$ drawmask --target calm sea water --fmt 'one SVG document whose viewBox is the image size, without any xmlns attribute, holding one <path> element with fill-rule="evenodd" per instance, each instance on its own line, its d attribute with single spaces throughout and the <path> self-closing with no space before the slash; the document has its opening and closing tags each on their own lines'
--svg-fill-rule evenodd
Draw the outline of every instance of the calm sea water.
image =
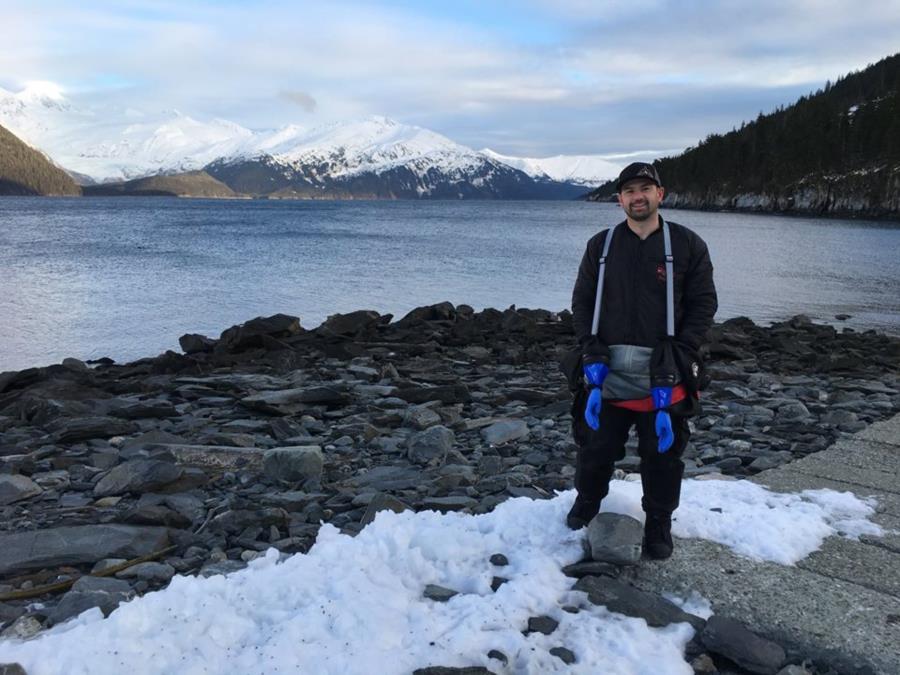
<svg viewBox="0 0 900 675">
<path fill-rule="evenodd" d="M 330 314 L 368 308 L 399 317 L 416 306 L 448 300 L 480 308 L 516 306 L 560 310 L 569 307 L 572 283 L 588 237 L 621 218 L 615 205 L 574 202 L 294 202 L 187 200 L 154 198 L 82 199 L 4 198 L 0 200 L 0 371 L 54 363 L 69 355 L 84 359 L 108 356 L 122 362 L 178 348 L 177 336 L 192 331 L 216 337 L 225 328 L 257 316 L 282 312 L 300 316 L 302 325 L 313 328 Z M 667 216 L 694 229 L 707 241 L 713 259 L 720 301 L 719 320 L 743 314 L 763 323 L 801 313 L 836 324 L 900 334 L 899 225 L 885 223 L 672 211 Z M 833 318 L 842 312 L 853 316 L 842 324 Z"/>
</svg>

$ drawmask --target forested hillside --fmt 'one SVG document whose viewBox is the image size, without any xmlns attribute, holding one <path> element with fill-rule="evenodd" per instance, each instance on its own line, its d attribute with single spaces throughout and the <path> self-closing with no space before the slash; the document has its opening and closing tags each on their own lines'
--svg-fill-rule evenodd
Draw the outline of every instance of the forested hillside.
<svg viewBox="0 0 900 675">
<path fill-rule="evenodd" d="M 900 53 L 842 78 L 786 108 L 782 107 L 723 135 L 714 134 L 677 157 L 666 157 L 655 162 L 668 190 L 668 206 L 747 209 L 880 216 L 900 215 Z M 591 194 L 590 199 L 606 199 L 613 195 L 614 186 L 609 182 Z"/>
<path fill-rule="evenodd" d="M 43 155 L 23 142 L 4 127 L 0 125 L 0 195 L 80 195 L 81 191 L 72 178 L 64 171 L 53 164 Z"/>
</svg>

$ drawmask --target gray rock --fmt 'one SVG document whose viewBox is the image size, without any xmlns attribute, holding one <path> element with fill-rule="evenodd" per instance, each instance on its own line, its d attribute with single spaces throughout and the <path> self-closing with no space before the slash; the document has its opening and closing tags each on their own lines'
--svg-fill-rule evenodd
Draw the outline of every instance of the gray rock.
<svg viewBox="0 0 900 675">
<path fill-rule="evenodd" d="M 0 506 L 4 506 L 40 494 L 44 490 L 28 477 L 17 474 L 0 474 Z"/>
<path fill-rule="evenodd" d="M 643 534 L 643 527 L 639 520 L 625 515 L 603 512 L 594 517 L 588 525 L 587 536 L 591 551 L 591 558 L 597 562 L 604 562 L 619 565 L 629 565 L 636 564 L 640 559 Z"/>
<path fill-rule="evenodd" d="M 168 582 L 175 574 L 175 569 L 169 564 L 150 561 L 131 566 L 116 573 L 116 577 L 123 579 L 129 579 L 133 578 L 150 582 Z"/>
<path fill-rule="evenodd" d="M 778 671 L 777 675 L 813 675 L 809 670 L 801 665 L 792 664 L 785 667 Z"/>
<path fill-rule="evenodd" d="M 396 513 L 400 513 L 407 510 L 411 510 L 410 506 L 401 500 L 391 495 L 383 493 L 377 493 L 369 502 L 365 512 L 360 522 L 363 526 L 367 525 L 373 521 L 378 512 L 386 510 L 390 510 Z"/>
<path fill-rule="evenodd" d="M 90 417 L 75 419 L 63 418 L 53 425 L 53 442 L 60 444 L 71 444 L 86 440 L 128 435 L 136 432 L 140 429 L 132 422 L 111 417 Z"/>
<path fill-rule="evenodd" d="M 584 561 L 565 566 L 562 571 L 565 575 L 576 578 L 581 578 L 587 576 L 603 576 L 618 577 L 622 569 L 617 565 L 604 562 L 588 561 Z"/>
<path fill-rule="evenodd" d="M 539 617 L 529 617 L 528 622 L 527 633 L 538 632 L 546 635 L 550 635 L 555 631 L 559 624 L 559 622 L 548 616 L 541 616 Z"/>
<path fill-rule="evenodd" d="M 413 675 L 496 675 L 493 671 L 481 666 L 461 667 L 430 666 L 430 667 L 413 670 Z"/>
<path fill-rule="evenodd" d="M 508 558 L 504 554 L 498 553 L 490 556 L 489 560 L 492 565 L 501 567 L 509 564 Z"/>
<path fill-rule="evenodd" d="M 272 414 L 282 415 L 298 411 L 309 405 L 344 406 L 350 401 L 343 392 L 335 388 L 329 387 L 305 387 L 260 393 L 242 398 L 239 403 L 246 408 Z"/>
<path fill-rule="evenodd" d="M 529 429 L 527 424 L 524 420 L 518 419 L 502 419 L 481 430 L 481 435 L 485 442 L 491 445 L 499 445 L 514 440 L 518 440 L 529 436 Z"/>
<path fill-rule="evenodd" d="M 378 312 L 370 310 L 360 310 L 349 313 L 330 315 L 316 330 L 328 335 L 345 336 L 353 337 L 373 331 L 382 318 Z"/>
<path fill-rule="evenodd" d="M 564 647 L 559 646 L 550 649 L 549 653 L 561 659 L 565 664 L 570 665 L 576 661 L 576 656 L 572 651 Z"/>
<path fill-rule="evenodd" d="M 299 318 L 283 314 L 278 314 L 268 317 L 258 317 L 239 325 L 233 326 L 222 333 L 216 346 L 217 350 L 235 352 L 267 345 L 265 338 L 283 339 L 303 332 Z"/>
<path fill-rule="evenodd" d="M 110 411 L 110 415 L 116 417 L 130 420 L 143 419 L 157 419 L 173 417 L 177 417 L 179 414 L 174 405 L 167 401 L 150 401 L 130 402 L 115 408 Z"/>
<path fill-rule="evenodd" d="M 50 626 L 60 623 L 89 609 L 96 607 L 100 608 L 104 616 L 108 616 L 121 602 L 129 600 L 134 597 L 135 593 L 127 582 L 117 579 L 94 577 L 82 577 L 73 585 L 72 589 L 63 596 L 58 604 L 47 617 L 47 621 Z"/>
<path fill-rule="evenodd" d="M 771 453 L 758 457 L 750 464 L 748 468 L 755 471 L 761 471 L 771 469 L 782 465 L 790 461 L 794 456 L 788 451 L 780 451 Z"/>
<path fill-rule="evenodd" d="M 848 410 L 842 410 L 831 410 L 826 413 L 820 418 L 820 422 L 824 424 L 841 425 L 853 424 L 858 421 L 858 417 L 856 413 Z"/>
<path fill-rule="evenodd" d="M 5 664 L 0 664 L 0 675 L 28 675 L 24 668 L 20 664 L 16 663 L 7 663 Z"/>
<path fill-rule="evenodd" d="M 587 592 L 590 602 L 604 606 L 611 611 L 633 617 L 643 618 L 651 627 L 659 627 L 678 622 L 688 622 L 697 630 L 701 630 L 705 622 L 700 618 L 685 612 L 675 604 L 658 595 L 640 590 L 626 583 L 610 577 L 587 576 L 577 581 L 572 589 Z"/>
<path fill-rule="evenodd" d="M 441 423 L 442 419 L 439 413 L 425 406 L 414 406 L 407 410 L 404 420 L 406 424 L 420 430 L 424 430 L 430 427 Z"/>
<path fill-rule="evenodd" d="M 457 591 L 433 584 L 428 584 L 425 589 L 423 595 L 427 598 L 439 602 L 445 602 L 459 593 Z"/>
<path fill-rule="evenodd" d="M 727 472 L 740 468 L 742 465 L 742 460 L 738 457 L 727 457 L 712 464 L 711 466 L 720 471 Z"/>
<path fill-rule="evenodd" d="M 131 587 L 127 581 L 110 577 L 102 577 L 86 575 L 79 578 L 73 585 L 70 590 L 80 592 L 128 593 L 131 591 Z"/>
<path fill-rule="evenodd" d="M 184 334 L 179 339 L 179 344 L 182 350 L 186 354 L 192 354 L 213 351 L 218 341 L 199 334 Z"/>
<path fill-rule="evenodd" d="M 451 385 L 431 387 L 414 387 L 399 389 L 395 395 L 400 398 L 410 403 L 418 404 L 430 401 L 440 401 L 444 403 L 465 403 L 471 401 L 471 395 L 467 386 L 463 384 Z"/>
<path fill-rule="evenodd" d="M 809 418 L 811 415 L 806 406 L 800 400 L 794 400 L 785 402 L 779 406 L 776 415 L 777 422 L 790 422 L 797 421 Z"/>
<path fill-rule="evenodd" d="M 476 499 L 464 496 L 449 496 L 445 497 L 427 497 L 423 499 L 423 506 L 425 509 L 441 511 L 441 512 L 456 511 L 474 507 L 479 503 Z"/>
<path fill-rule="evenodd" d="M 169 542 L 167 529 L 163 528 L 106 524 L 60 527 L 0 535 L 0 575 L 4 576 L 30 570 L 63 565 L 74 565 L 92 563 L 104 558 L 115 557 L 134 558 L 165 548 Z"/>
<path fill-rule="evenodd" d="M 299 482 L 311 479 L 319 479 L 323 473 L 324 459 L 321 447 L 314 445 L 308 446 L 293 446 L 269 449 L 263 453 L 263 472 L 268 478 L 290 482 Z"/>
<path fill-rule="evenodd" d="M 8 627 L 3 630 L 0 636 L 8 638 L 23 640 L 29 639 L 40 632 L 42 628 L 41 621 L 33 615 L 26 615 L 18 618 Z"/>
<path fill-rule="evenodd" d="M 134 459 L 119 465 L 110 470 L 94 487 L 93 493 L 95 497 L 113 496 L 133 492 L 139 493 L 154 491 L 176 481 L 183 476 L 184 470 L 170 462 L 156 460 Z"/>
<path fill-rule="evenodd" d="M 455 442 L 455 435 L 453 431 L 442 425 L 435 425 L 410 437 L 407 444 L 408 450 L 407 455 L 410 461 L 419 464 L 426 464 L 434 461 L 443 462 Z"/>
<path fill-rule="evenodd" d="M 349 485 L 360 488 L 370 488 L 381 491 L 414 489 L 420 486 L 426 480 L 419 469 L 407 466 L 376 466 L 365 473 L 354 477 L 348 481 Z"/>
<path fill-rule="evenodd" d="M 206 578 L 219 575 L 227 575 L 245 569 L 247 565 L 246 562 L 226 559 L 226 560 L 207 563 L 199 570 L 199 576 Z"/>
<path fill-rule="evenodd" d="M 707 622 L 700 635 L 700 641 L 711 652 L 724 656 L 750 672 L 762 675 L 775 675 L 783 664 L 786 656 L 784 649 L 778 644 L 760 637 L 751 631 L 741 622 L 714 614 Z"/>
</svg>

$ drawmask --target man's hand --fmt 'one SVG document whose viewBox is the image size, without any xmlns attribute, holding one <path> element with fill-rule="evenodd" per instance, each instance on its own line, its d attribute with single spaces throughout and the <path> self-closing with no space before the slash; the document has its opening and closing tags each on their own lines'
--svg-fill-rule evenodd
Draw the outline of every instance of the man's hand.
<svg viewBox="0 0 900 675">
<path fill-rule="evenodd" d="M 609 372 L 609 368 L 605 363 L 594 363 L 586 364 L 583 369 L 586 383 L 591 387 L 584 413 L 585 420 L 590 428 L 596 431 L 599 429 L 599 418 L 602 401 L 602 386 L 605 379 Z"/>
<path fill-rule="evenodd" d="M 674 441 L 674 433 L 670 415 L 666 410 L 671 403 L 672 395 L 672 387 L 656 387 L 652 389 L 652 397 L 657 413 L 655 423 L 655 430 L 659 439 L 658 450 L 660 453 L 664 453 L 670 449 Z"/>
</svg>

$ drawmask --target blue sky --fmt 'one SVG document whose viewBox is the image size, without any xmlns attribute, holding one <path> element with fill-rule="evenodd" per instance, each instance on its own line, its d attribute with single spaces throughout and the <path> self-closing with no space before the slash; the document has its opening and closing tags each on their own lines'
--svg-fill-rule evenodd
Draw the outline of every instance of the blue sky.
<svg viewBox="0 0 900 675">
<path fill-rule="evenodd" d="M 467 145 L 517 155 L 657 153 L 677 152 L 713 132 L 726 131 L 841 76 L 898 51 L 900 3 L 866 0 L 762 0 L 750 2 L 554 0 L 415 2 L 409 0 L 306 2 L 261 1 L 213 2 L 127 0 L 84 2 L 4 0 L 0 30 L 0 86 L 14 91 L 33 80 L 53 81 L 78 103 L 132 107 L 146 111 L 174 108 L 200 119 L 225 118 L 256 129 L 292 123 L 307 126 L 376 114 L 427 127 Z"/>
</svg>

